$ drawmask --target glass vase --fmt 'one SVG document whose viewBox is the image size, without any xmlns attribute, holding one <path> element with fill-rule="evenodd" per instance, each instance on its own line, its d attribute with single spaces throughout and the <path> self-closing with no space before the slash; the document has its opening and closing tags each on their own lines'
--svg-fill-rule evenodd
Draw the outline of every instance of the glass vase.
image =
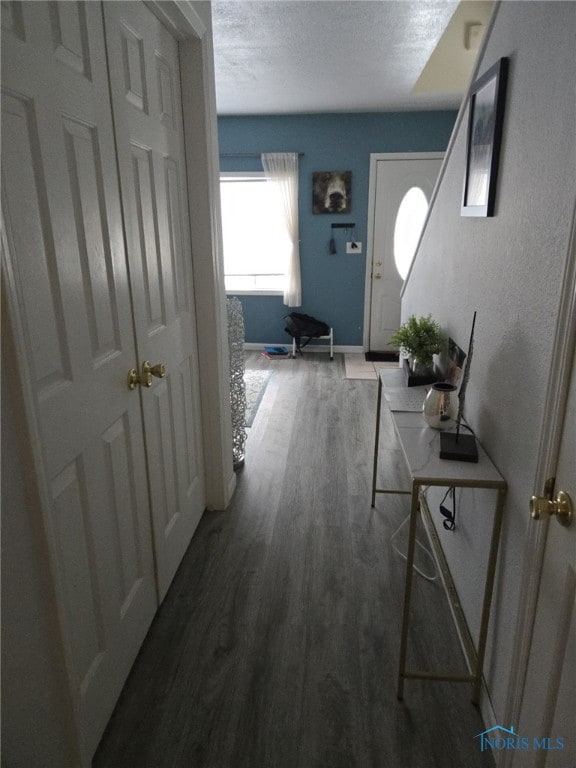
<svg viewBox="0 0 576 768">
<path fill-rule="evenodd" d="M 433 384 L 425 399 L 423 407 L 423 412 L 424 418 L 430 427 L 441 430 L 449 429 L 455 427 L 458 408 L 458 399 L 456 394 L 457 386 L 443 382 L 439 382 Z"/>
<path fill-rule="evenodd" d="M 428 360 L 415 357 L 416 356 L 410 356 L 409 363 L 410 369 L 413 375 L 418 376 L 430 376 L 433 371 L 433 364 L 432 360 Z"/>
</svg>

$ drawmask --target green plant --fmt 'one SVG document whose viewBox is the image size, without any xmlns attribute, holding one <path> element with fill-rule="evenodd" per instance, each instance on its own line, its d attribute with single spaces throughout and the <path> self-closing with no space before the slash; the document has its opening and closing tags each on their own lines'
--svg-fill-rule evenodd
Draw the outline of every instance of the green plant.
<svg viewBox="0 0 576 768">
<path fill-rule="evenodd" d="M 417 318 L 413 314 L 391 337 L 390 344 L 400 349 L 406 354 L 410 355 L 418 361 L 423 367 L 432 368 L 433 362 L 433 355 L 441 351 L 445 342 L 445 338 L 438 323 L 432 319 L 431 315 Z"/>
</svg>

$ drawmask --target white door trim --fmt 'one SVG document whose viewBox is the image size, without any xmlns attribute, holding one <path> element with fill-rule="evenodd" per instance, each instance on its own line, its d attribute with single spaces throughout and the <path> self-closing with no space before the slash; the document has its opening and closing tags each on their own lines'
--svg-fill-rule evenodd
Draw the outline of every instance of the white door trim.
<svg viewBox="0 0 576 768">
<path fill-rule="evenodd" d="M 561 290 L 543 420 L 534 485 L 532 491 L 533 495 L 542 495 L 547 478 L 555 476 L 571 372 L 573 355 L 576 349 L 576 200 L 572 220 L 572 225 Z M 528 526 L 523 558 L 524 566 L 521 585 L 514 644 L 504 723 L 516 724 L 519 720 L 522 705 L 531 647 L 549 520 L 541 524 Z M 507 768 L 518 765 L 513 749 L 502 753 L 501 768 Z M 527 495 L 526 502 L 527 515 L 529 499 Z"/>
<path fill-rule="evenodd" d="M 369 351 L 371 301 L 372 297 L 372 270 L 374 242 L 374 231 L 376 220 L 377 165 L 379 161 L 392 160 L 413 160 L 440 159 L 444 158 L 446 153 L 442 152 L 410 152 L 406 153 L 370 153 L 369 187 L 367 237 L 365 283 L 364 316 L 363 347 L 364 351 Z M 428 218 L 436 192 L 438 181 L 431 197 L 428 213 L 423 226 L 422 234 L 425 230 Z M 441 168 L 438 179 L 442 176 Z M 419 243 L 415 251 L 418 251 Z"/>
<path fill-rule="evenodd" d="M 226 508 L 233 494 L 236 482 L 232 461 L 232 433 L 229 390 L 229 367 L 227 322 L 219 196 L 219 164 L 213 56 L 210 18 L 202 19 L 194 5 L 210 8 L 208 3 L 197 4 L 186 0 L 146 0 L 145 5 L 163 22 L 179 41 L 185 145 L 188 151 L 192 146 L 199 150 L 186 152 L 193 273 L 197 319 L 199 368 L 203 425 L 203 447 L 206 482 L 206 501 L 209 509 L 222 510 Z"/>
<path fill-rule="evenodd" d="M 207 32 L 207 28 L 198 14 L 194 9 L 191 2 L 180 2 L 176 0 L 143 0 L 144 4 L 165 26 L 176 40 L 181 41 L 185 40 L 192 36 L 202 39 Z"/>
</svg>

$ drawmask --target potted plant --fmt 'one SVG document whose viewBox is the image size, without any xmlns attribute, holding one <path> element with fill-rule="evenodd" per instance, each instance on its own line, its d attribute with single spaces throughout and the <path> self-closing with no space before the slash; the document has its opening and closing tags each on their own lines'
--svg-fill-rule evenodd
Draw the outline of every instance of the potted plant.
<svg viewBox="0 0 576 768">
<path fill-rule="evenodd" d="M 391 337 L 390 344 L 400 349 L 402 353 L 410 357 L 410 368 L 414 374 L 423 376 L 428 375 L 433 371 L 433 356 L 441 351 L 445 343 L 445 338 L 438 323 L 429 316 L 416 318 L 413 314 Z"/>
</svg>

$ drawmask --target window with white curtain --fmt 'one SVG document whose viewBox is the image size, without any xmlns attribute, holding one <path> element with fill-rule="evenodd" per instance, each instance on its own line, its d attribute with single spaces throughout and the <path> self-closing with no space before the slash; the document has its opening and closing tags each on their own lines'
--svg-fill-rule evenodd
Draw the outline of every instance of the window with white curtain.
<svg viewBox="0 0 576 768">
<path fill-rule="evenodd" d="M 275 184 L 269 181 L 263 172 L 247 173 L 221 173 L 220 180 L 225 278 L 226 291 L 238 294 L 252 293 L 259 294 L 284 294 L 286 272 L 291 250 L 291 241 L 287 231 L 280 196 Z"/>
</svg>

